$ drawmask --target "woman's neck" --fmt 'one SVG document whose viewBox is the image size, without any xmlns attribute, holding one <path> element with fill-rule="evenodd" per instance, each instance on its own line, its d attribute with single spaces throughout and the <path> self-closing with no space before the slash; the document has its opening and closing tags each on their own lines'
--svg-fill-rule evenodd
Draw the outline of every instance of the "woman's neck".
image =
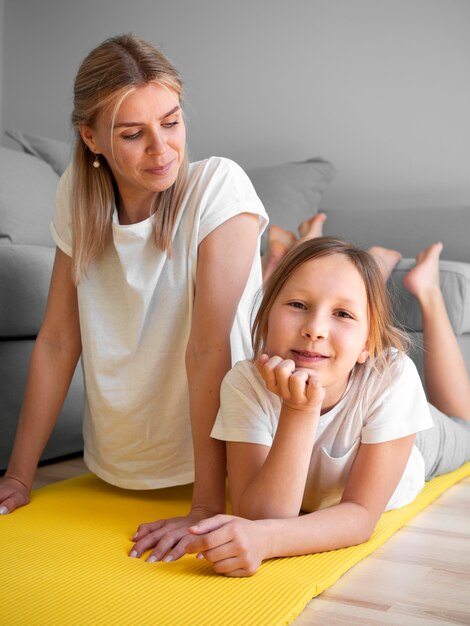
<svg viewBox="0 0 470 626">
<path fill-rule="evenodd" d="M 152 193 L 146 193 L 138 197 L 119 193 L 116 203 L 119 221 L 120 225 L 128 225 L 137 223 L 146 220 L 154 211 L 155 204 L 158 194 Z"/>
</svg>

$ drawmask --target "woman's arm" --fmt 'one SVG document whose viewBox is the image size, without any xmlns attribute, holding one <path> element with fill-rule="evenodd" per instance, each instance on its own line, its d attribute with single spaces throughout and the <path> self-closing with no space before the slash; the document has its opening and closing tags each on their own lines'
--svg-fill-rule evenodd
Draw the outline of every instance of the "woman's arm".
<svg viewBox="0 0 470 626">
<path fill-rule="evenodd" d="M 29 501 L 29 495 L 39 459 L 54 426 L 69 388 L 71 380 L 81 352 L 81 346 L 76 289 L 71 278 L 71 259 L 57 248 L 44 320 L 36 340 L 31 357 L 26 388 L 13 449 L 6 474 L 0 486 L 0 506 L 5 508 L 10 512 Z"/>
<path fill-rule="evenodd" d="M 245 288 L 254 257 L 259 229 L 259 219 L 256 215 L 244 213 L 229 220 L 213 231 L 199 246 L 194 307 L 191 332 L 186 352 L 186 364 L 189 388 L 191 422 L 195 460 L 195 481 L 192 508 L 219 512 L 225 510 L 225 446 L 222 442 L 212 439 L 210 435 L 220 403 L 220 386 L 223 378 L 231 366 L 230 334 L 239 302 Z"/>
<path fill-rule="evenodd" d="M 274 557 L 301 555 L 348 547 L 366 541 L 371 535 L 402 475 L 413 446 L 415 434 L 395 440 L 378 444 L 361 444 L 355 460 L 341 502 L 337 505 L 298 517 L 283 519 L 266 519 L 253 521 L 225 515 L 219 515 L 201 522 L 191 529 L 192 534 L 199 535 L 186 547 L 189 553 L 201 553 L 214 564 L 215 571 L 231 576 L 243 576 L 252 575 L 263 560 Z"/>
<path fill-rule="evenodd" d="M 220 403 L 220 386 L 223 378 L 231 366 L 230 334 L 239 302 L 246 285 L 256 251 L 259 232 L 259 217 L 253 214 L 243 213 L 226 221 L 207 236 L 199 245 L 194 304 L 191 331 L 186 352 L 186 365 L 189 389 L 191 423 L 195 461 L 195 481 L 191 513 L 186 517 L 164 520 L 140 525 L 132 540 L 136 542 L 130 554 L 137 558 L 150 548 L 154 548 L 148 559 L 152 561 L 159 560 L 166 555 L 165 560 L 174 560 L 184 555 L 189 526 L 206 517 L 225 510 L 225 444 L 210 437 L 211 432 Z"/>
</svg>

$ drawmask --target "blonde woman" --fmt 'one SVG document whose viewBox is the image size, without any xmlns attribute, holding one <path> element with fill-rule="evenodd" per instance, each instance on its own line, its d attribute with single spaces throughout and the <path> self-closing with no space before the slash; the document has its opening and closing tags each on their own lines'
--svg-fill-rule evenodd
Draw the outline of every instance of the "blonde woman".
<svg viewBox="0 0 470 626">
<path fill-rule="evenodd" d="M 132 556 L 141 555 L 143 547 L 154 547 L 150 560 L 178 558 L 184 551 L 186 529 L 192 523 L 225 509 L 225 446 L 209 436 L 218 409 L 220 382 L 233 363 L 251 354 L 249 315 L 252 299 L 262 282 L 258 240 L 268 218 L 246 174 L 231 160 L 215 157 L 188 165 L 181 79 L 169 60 L 148 43 L 128 34 L 107 40 L 90 52 L 80 67 L 75 81 L 73 123 L 77 135 L 74 157 L 59 186 L 51 231 L 57 250 L 44 322 L 35 344 L 13 452 L 0 489 L 0 513 L 8 513 L 28 502 L 36 466 L 65 398 L 78 358 L 82 358 L 86 391 L 84 423 L 85 460 L 90 470 L 111 484 L 130 489 L 154 489 L 195 481 L 192 509 L 186 518 L 150 523 L 139 528 Z"/>
</svg>

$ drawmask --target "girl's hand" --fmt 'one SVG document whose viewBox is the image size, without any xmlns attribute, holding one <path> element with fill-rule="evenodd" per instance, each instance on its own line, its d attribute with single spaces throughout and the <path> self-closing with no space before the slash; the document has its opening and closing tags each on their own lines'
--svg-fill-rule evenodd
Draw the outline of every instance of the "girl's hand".
<svg viewBox="0 0 470 626">
<path fill-rule="evenodd" d="M 138 558 L 149 549 L 154 548 L 150 555 L 146 559 L 147 562 L 152 562 L 161 561 L 168 562 L 176 560 L 182 557 L 185 553 L 187 544 L 194 538 L 189 533 L 189 528 L 200 521 L 215 513 L 204 509 L 194 509 L 186 516 L 176 517 L 163 520 L 159 520 L 154 522 L 141 524 L 132 538 L 135 543 L 129 555 L 130 557 Z"/>
<path fill-rule="evenodd" d="M 264 528 L 262 520 L 249 520 L 235 516 L 219 514 L 211 518 L 203 520 L 189 529 L 193 537 L 186 547 L 186 553 L 197 553 L 212 563 L 215 572 L 232 577 L 240 577 L 251 576 L 257 571 L 263 560 L 268 557 L 268 546 L 267 533 Z"/>
<path fill-rule="evenodd" d="M 322 386 L 316 373 L 309 369 L 303 368 L 296 368 L 294 361 L 276 356 L 270 357 L 266 354 L 261 354 L 256 363 L 257 368 L 266 384 L 267 389 L 280 397 L 283 402 L 283 405 L 294 410 L 310 411 L 321 408 L 326 392 Z"/>
<path fill-rule="evenodd" d="M 17 480 L 6 476 L 0 482 L 0 515 L 4 515 L 13 512 L 15 509 L 27 504 L 30 502 L 30 490 L 26 488 L 27 487 Z"/>
</svg>

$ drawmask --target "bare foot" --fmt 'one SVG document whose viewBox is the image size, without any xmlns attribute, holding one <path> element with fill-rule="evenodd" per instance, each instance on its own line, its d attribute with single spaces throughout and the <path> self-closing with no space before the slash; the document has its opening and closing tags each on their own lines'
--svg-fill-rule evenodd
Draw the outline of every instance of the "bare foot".
<svg viewBox="0 0 470 626">
<path fill-rule="evenodd" d="M 416 259 L 416 265 L 405 276 L 403 282 L 407 290 L 420 300 L 426 293 L 440 291 L 439 276 L 439 257 L 443 247 L 442 242 L 437 242 L 420 252 Z"/>
<path fill-rule="evenodd" d="M 320 212 L 307 220 L 301 223 L 298 229 L 300 234 L 300 238 L 297 243 L 300 243 L 307 240 L 314 238 L 321 237 L 323 233 L 323 225 L 327 218 L 325 213 Z"/>
<path fill-rule="evenodd" d="M 263 279 L 264 281 L 271 275 L 275 268 L 297 241 L 295 236 L 292 232 L 275 225 L 269 227 L 268 240 L 268 245 L 266 250 L 262 257 L 262 263 Z"/>
<path fill-rule="evenodd" d="M 295 234 L 288 230 L 274 224 L 269 227 L 268 240 L 269 244 L 273 243 L 278 243 L 283 244 L 286 248 L 286 252 L 293 246 L 296 241 L 296 237 Z"/>
<path fill-rule="evenodd" d="M 402 257 L 401 253 L 395 250 L 379 246 L 372 246 L 368 251 L 374 256 L 377 261 L 385 283 L 387 282 L 393 270 Z"/>
</svg>

